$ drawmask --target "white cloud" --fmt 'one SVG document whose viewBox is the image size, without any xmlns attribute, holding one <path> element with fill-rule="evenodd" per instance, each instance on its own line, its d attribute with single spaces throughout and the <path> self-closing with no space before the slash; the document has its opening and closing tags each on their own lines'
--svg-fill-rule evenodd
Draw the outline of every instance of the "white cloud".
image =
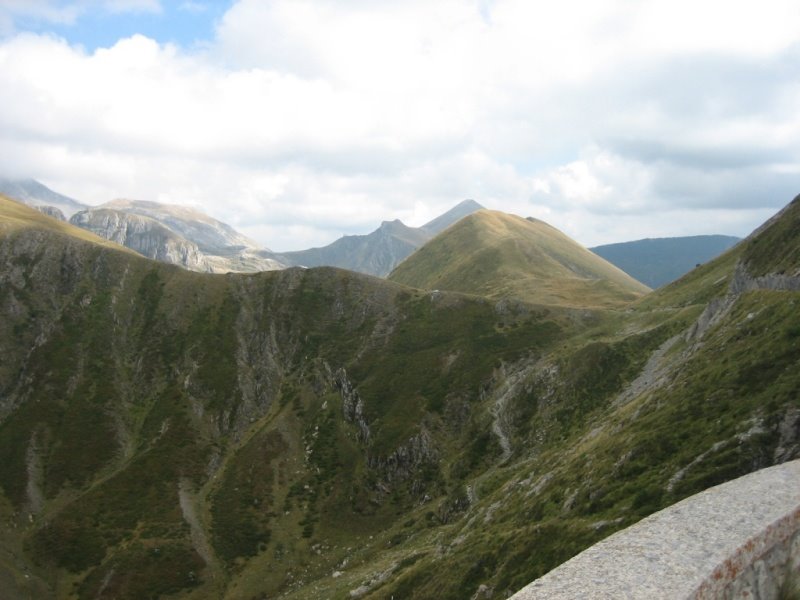
<svg viewBox="0 0 800 600">
<path fill-rule="evenodd" d="M 149 13 L 159 13 L 163 12 L 160 0 L 102 0 L 99 3 L 102 8 L 112 13 L 134 13 L 138 12 Z"/>
<path fill-rule="evenodd" d="M 203 2 L 189 1 L 183 1 L 179 6 L 179 10 L 191 13 L 199 14 L 205 12 L 209 9 L 209 5 Z"/>
<path fill-rule="evenodd" d="M 757 6 L 749 2 L 618 1 L 539 3 L 517 0 L 383 3 L 321 0 L 240 1 L 219 22 L 216 40 L 190 51 L 136 35 L 90 54 L 53 37 L 19 34 L 0 43 L 0 148 L 6 158 L 4 170 L 41 178 L 58 190 L 94 202 L 125 196 L 195 203 L 277 250 L 324 244 L 345 232 L 368 232 L 383 219 L 400 218 L 417 225 L 469 196 L 493 208 L 544 218 L 588 244 L 651 235 L 677 235 L 706 225 L 706 232 L 742 233 L 797 192 L 800 167 L 800 86 L 794 77 L 800 64 L 800 14 L 794 2 L 780 0 Z M 0 2 L 0 23 L 35 7 L 40 19 L 78 19 L 87 6 L 133 10 L 159 10 L 158 2 Z M 693 210 L 704 216 L 699 222 L 686 218 Z"/>
</svg>

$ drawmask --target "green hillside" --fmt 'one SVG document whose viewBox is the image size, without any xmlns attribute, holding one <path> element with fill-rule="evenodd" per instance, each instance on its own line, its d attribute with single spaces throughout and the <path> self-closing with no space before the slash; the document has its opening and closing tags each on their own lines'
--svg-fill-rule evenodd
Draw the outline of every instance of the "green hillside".
<svg viewBox="0 0 800 600">
<path fill-rule="evenodd" d="M 697 491 L 756 469 L 800 456 L 800 318 L 796 308 L 800 200 L 756 236 L 680 280 L 617 310 L 545 306 L 445 292 L 432 293 L 330 267 L 239 275 L 198 274 L 145 259 L 14 203 L 1 201 L 0 211 L 0 442 L 0 597 L 5 598 L 438 598 L 471 598 L 481 589 L 502 598 L 606 535 Z"/>
<path fill-rule="evenodd" d="M 602 307 L 619 306 L 639 297 L 649 289 L 609 263 L 593 254 L 556 229 L 541 221 L 522 218 L 495 211 L 482 210 L 466 217 L 442 233 L 402 262 L 389 276 L 390 280 L 417 288 L 457 291 L 495 298 L 518 298 L 529 302 L 563 306 Z"/>
</svg>

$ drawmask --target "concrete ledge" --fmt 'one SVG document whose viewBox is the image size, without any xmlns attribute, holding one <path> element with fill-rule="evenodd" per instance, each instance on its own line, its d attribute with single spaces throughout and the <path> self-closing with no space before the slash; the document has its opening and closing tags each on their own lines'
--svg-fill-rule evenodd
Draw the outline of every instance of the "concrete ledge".
<svg viewBox="0 0 800 600">
<path fill-rule="evenodd" d="M 516 593 L 513 600 L 590 598 L 603 599 L 667 599 L 746 598 L 760 600 L 775 598 L 789 571 L 800 573 L 800 459 L 759 471 L 704 491 L 650 516 L 596 544 Z"/>
</svg>

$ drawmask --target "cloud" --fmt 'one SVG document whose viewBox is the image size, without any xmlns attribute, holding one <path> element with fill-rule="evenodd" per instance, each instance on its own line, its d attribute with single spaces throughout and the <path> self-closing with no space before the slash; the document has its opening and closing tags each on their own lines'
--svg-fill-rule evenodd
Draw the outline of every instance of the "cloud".
<svg viewBox="0 0 800 600">
<path fill-rule="evenodd" d="M 160 0 L 75 0 L 71 1 L 55 0 L 0 0 L 0 34 L 7 35 L 15 32 L 17 20 L 26 23 L 35 22 L 59 25 L 74 25 L 79 18 L 92 11 L 101 11 L 112 14 L 141 13 L 152 13 L 161 14 L 163 10 Z"/>
<path fill-rule="evenodd" d="M 54 2 L 50 0 L 3 0 L 0 4 L 0 16 L 5 24 L 8 32 L 13 31 L 15 20 L 19 18 L 30 18 L 51 23 L 70 24 L 74 23 L 77 17 L 82 11 L 80 3 L 72 3 Z"/>
<path fill-rule="evenodd" d="M 795 75 L 800 67 L 800 15 L 794 2 L 777 1 L 757 7 L 748 2 L 594 2 L 532 3 L 522 0 L 379 3 L 361 0 L 243 0 L 234 4 L 218 23 L 215 38 L 189 50 L 136 35 L 90 53 L 51 36 L 19 33 L 0 42 L 0 144 L 8 170 L 39 178 L 60 191 L 95 203 L 123 195 L 196 204 L 277 250 L 324 244 L 344 233 L 365 233 L 387 218 L 420 224 L 468 196 L 494 208 L 543 218 L 588 244 L 629 239 L 640 234 L 746 233 L 760 218 L 795 196 L 800 182 L 800 88 Z M 79 19 L 89 5 L 109 10 L 159 10 L 159 2 L 87 2 L 0 3 L 0 24 L 36 8 L 39 19 Z"/>
<path fill-rule="evenodd" d="M 189 1 L 183 1 L 179 6 L 179 10 L 181 11 L 198 14 L 203 13 L 209 10 L 209 5 L 203 2 Z"/>
<path fill-rule="evenodd" d="M 101 0 L 98 4 L 103 9 L 112 13 L 162 13 L 163 11 L 160 0 Z"/>
</svg>

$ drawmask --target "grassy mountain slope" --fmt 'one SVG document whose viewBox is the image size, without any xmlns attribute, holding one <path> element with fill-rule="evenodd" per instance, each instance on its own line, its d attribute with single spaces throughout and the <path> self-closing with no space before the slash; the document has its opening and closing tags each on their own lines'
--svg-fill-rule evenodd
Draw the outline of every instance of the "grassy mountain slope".
<svg viewBox="0 0 800 600">
<path fill-rule="evenodd" d="M 792 225 L 800 209 L 797 201 L 772 226 L 686 277 L 618 311 L 546 307 L 449 293 L 430 293 L 332 268 L 228 276 L 191 273 L 86 240 L 85 232 L 0 204 L 0 426 L 0 588 L 2 597 L 115 598 L 169 597 L 182 598 L 464 598 L 489 589 L 501 598 L 613 531 L 689 494 L 746 472 L 800 455 L 800 358 L 794 277 L 800 265 L 769 247 L 779 239 L 791 258 L 800 241 Z"/>
<path fill-rule="evenodd" d="M 554 228 L 541 221 L 521 218 L 499 212 L 483 210 L 466 217 L 424 246 L 398 266 L 389 276 L 390 280 L 417 288 L 452 290 L 494 297 L 515 297 L 538 303 L 573 306 L 604 306 L 619 305 L 639 297 L 649 289 L 617 268 L 596 256 Z"/>
<path fill-rule="evenodd" d="M 721 235 L 704 235 L 700 236 L 648 239 L 606 245 L 590 248 L 591 251 L 618 267 L 639 281 L 655 289 L 677 279 L 698 265 L 714 258 L 737 243 L 740 238 Z"/>
</svg>

